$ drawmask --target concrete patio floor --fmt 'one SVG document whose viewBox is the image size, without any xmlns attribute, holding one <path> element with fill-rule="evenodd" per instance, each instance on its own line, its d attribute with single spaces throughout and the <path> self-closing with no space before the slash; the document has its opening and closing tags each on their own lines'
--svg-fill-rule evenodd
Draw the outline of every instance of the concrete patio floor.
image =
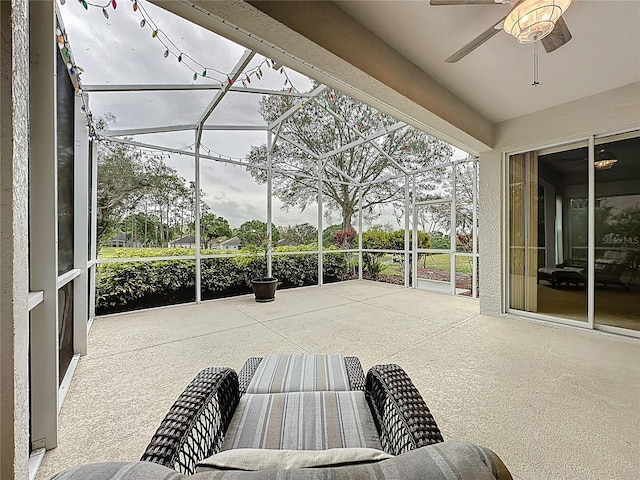
<svg viewBox="0 0 640 480">
<path fill-rule="evenodd" d="M 274 303 L 258 304 L 249 296 L 98 318 L 94 321 L 89 340 L 89 354 L 81 359 L 61 411 L 59 446 L 46 454 L 36 478 L 41 479 L 71 465 L 100 461 L 137 461 L 170 405 L 199 370 L 214 365 L 239 369 L 247 357 L 271 353 L 339 353 L 359 356 L 365 370 L 375 363 L 397 363 L 407 371 L 429 405 L 446 439 L 465 439 L 495 449 L 517 479 L 640 479 L 640 340 L 517 319 L 478 315 L 478 301 L 364 281 L 353 281 L 337 284 L 280 291 Z"/>
</svg>

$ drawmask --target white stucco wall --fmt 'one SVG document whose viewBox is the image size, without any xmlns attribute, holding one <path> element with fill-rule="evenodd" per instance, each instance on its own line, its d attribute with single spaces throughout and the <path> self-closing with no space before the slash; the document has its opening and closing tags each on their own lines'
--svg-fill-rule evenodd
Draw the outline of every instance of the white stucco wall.
<svg viewBox="0 0 640 480">
<path fill-rule="evenodd" d="M 605 134 L 640 128 L 640 78 L 638 82 L 517 118 L 496 124 L 496 143 L 494 148 L 503 151 L 513 151 L 551 146 L 578 140 L 584 140 L 589 134 Z"/>
<path fill-rule="evenodd" d="M 0 479 L 28 479 L 29 431 L 29 386 L 28 349 L 29 345 L 27 236 L 28 228 L 28 104 L 29 98 L 28 53 L 28 8 L 26 0 L 0 1 L 0 214 Z"/>
<path fill-rule="evenodd" d="M 481 153 L 479 159 L 480 184 L 479 193 L 479 242 L 480 264 L 479 268 L 480 310 L 482 314 L 502 314 L 502 277 L 503 259 L 502 251 L 503 245 L 502 238 L 502 155 L 500 151 L 493 150 Z"/>
</svg>

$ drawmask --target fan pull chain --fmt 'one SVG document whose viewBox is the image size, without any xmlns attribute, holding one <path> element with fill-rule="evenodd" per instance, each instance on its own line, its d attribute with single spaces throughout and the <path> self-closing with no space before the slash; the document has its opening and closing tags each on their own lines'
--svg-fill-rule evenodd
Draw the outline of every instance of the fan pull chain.
<svg viewBox="0 0 640 480">
<path fill-rule="evenodd" d="M 532 86 L 536 87 L 540 85 L 538 73 L 538 45 L 539 41 L 534 41 L 533 44 L 533 81 Z"/>
</svg>

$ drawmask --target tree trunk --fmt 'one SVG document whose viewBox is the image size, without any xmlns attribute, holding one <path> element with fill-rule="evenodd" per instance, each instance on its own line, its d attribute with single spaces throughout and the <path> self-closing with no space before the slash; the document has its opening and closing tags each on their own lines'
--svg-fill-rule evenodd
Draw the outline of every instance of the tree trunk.
<svg viewBox="0 0 640 480">
<path fill-rule="evenodd" d="M 145 213 L 144 232 L 144 247 L 148 246 L 148 219 L 147 204 L 145 201 Z"/>
<path fill-rule="evenodd" d="M 342 226 L 343 230 L 354 230 L 353 226 L 352 225 L 352 219 L 354 212 L 354 210 L 352 206 L 344 206 L 342 209 Z"/>
</svg>

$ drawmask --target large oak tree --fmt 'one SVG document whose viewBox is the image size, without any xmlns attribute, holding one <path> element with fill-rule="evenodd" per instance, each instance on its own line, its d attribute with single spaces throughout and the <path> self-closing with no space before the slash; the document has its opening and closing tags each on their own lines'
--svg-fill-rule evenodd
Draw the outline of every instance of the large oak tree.
<svg viewBox="0 0 640 480">
<path fill-rule="evenodd" d="M 369 106 L 340 93 L 328 89 L 299 110 L 282 125 L 280 138 L 273 149 L 272 162 L 273 168 L 286 173 L 273 173 L 273 192 L 283 203 L 285 209 L 296 207 L 302 211 L 308 206 L 317 202 L 317 181 L 307 176 L 316 176 L 318 172 L 318 160 L 304 150 L 306 150 L 320 156 L 380 131 L 391 128 L 397 121 Z M 351 230 L 354 215 L 358 213 L 359 195 L 363 196 L 362 208 L 365 218 L 372 219 L 379 215 L 379 206 L 404 197 L 404 178 L 391 179 L 369 185 L 362 184 L 401 173 L 394 162 L 409 170 L 422 168 L 448 161 L 454 152 L 451 146 L 423 132 L 410 127 L 405 127 L 386 134 L 372 141 L 337 153 L 327 158 L 322 169 L 323 180 L 323 196 L 325 212 L 340 214 L 342 221 L 342 229 Z M 272 122 L 293 106 L 296 99 L 291 97 L 271 96 L 261 100 L 260 110 L 265 121 Z M 253 146 L 247 158 L 253 164 L 264 166 L 267 162 L 267 146 Z M 259 182 L 266 182 L 266 172 L 261 169 L 248 169 Z M 285 136 L 304 147 L 300 148 L 281 138 Z M 438 179 L 425 177 L 425 182 L 433 182 L 435 188 Z M 341 184 L 336 181 L 349 182 Z"/>
</svg>

